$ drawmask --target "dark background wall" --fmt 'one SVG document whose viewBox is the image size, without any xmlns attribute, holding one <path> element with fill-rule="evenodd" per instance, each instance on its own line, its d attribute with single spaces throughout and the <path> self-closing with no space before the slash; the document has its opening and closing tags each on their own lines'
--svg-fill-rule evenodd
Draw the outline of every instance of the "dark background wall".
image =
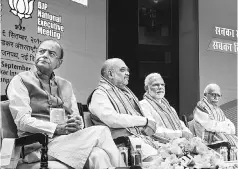
<svg viewBox="0 0 238 169">
<path fill-rule="evenodd" d="M 186 114 L 187 116 L 191 115 L 196 104 L 199 99 L 199 52 L 198 50 L 199 46 L 198 31 L 198 0 L 179 0 L 179 89 L 180 93 L 179 97 L 180 111 L 182 114 Z"/>
<path fill-rule="evenodd" d="M 144 92 L 144 79 L 149 73 L 156 72 L 161 73 L 166 83 L 166 97 L 174 108 L 178 111 L 179 109 L 179 80 L 178 61 L 179 57 L 178 48 L 178 1 L 166 0 L 161 0 L 157 3 L 155 3 L 151 0 L 140 0 L 120 1 L 108 0 L 108 58 L 117 57 L 123 59 L 130 69 L 130 76 L 129 87 L 136 95 L 140 101 L 143 97 Z M 152 18 L 150 13 L 141 13 L 142 8 L 156 13 L 156 17 Z M 142 15 L 150 19 L 143 20 Z M 152 22 L 157 23 L 153 26 Z"/>
<path fill-rule="evenodd" d="M 138 39 L 138 30 L 137 32 L 138 17 L 137 10 L 138 12 L 137 5 L 137 0 L 124 1 L 120 1 L 108 0 L 108 54 L 108 58 L 118 57 L 119 58 L 123 59 L 127 65 L 130 69 L 130 81 L 129 86 L 134 92 L 138 91 L 137 87 L 134 87 L 134 83 L 136 82 L 138 74 L 137 67 L 137 62 L 136 57 L 137 59 Z"/>
</svg>

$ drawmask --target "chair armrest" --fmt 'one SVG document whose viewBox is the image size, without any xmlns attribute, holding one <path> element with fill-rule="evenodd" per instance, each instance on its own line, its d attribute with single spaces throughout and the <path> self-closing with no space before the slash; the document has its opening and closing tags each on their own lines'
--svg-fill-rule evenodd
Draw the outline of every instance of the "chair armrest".
<svg viewBox="0 0 238 169">
<path fill-rule="evenodd" d="M 38 142 L 42 145 L 41 152 L 41 158 L 40 165 L 40 169 L 48 169 L 48 156 L 47 151 L 48 153 L 48 146 L 47 148 L 48 142 L 48 136 L 47 134 L 39 133 L 34 133 L 36 134 L 32 134 L 28 136 L 24 136 L 16 139 L 16 143 L 15 141 L 16 146 L 22 146 L 32 144 Z"/>
<path fill-rule="evenodd" d="M 230 160 L 230 156 L 231 144 L 229 142 L 221 141 L 220 142 L 216 142 L 208 144 L 206 145 L 210 148 L 213 149 L 217 149 L 221 147 L 227 147 L 228 159 L 229 162 Z"/>
<path fill-rule="evenodd" d="M 117 145 L 122 144 L 124 143 L 126 146 L 130 146 L 131 142 L 130 144 L 130 139 L 129 138 L 125 136 L 120 136 L 122 137 L 117 137 L 119 138 L 114 139 L 114 143 Z"/>
<path fill-rule="evenodd" d="M 131 166 L 131 143 L 129 137 L 125 136 L 120 136 L 122 137 L 119 137 L 115 139 L 114 138 L 114 142 L 116 145 L 123 144 L 124 144 L 126 148 L 127 146 L 128 150 L 128 166 Z"/>
<path fill-rule="evenodd" d="M 48 141 L 48 135 L 46 134 L 40 133 L 36 133 L 34 134 L 33 134 L 26 136 L 21 137 L 16 139 L 16 145 L 18 146 L 22 146 L 32 144 L 38 142 L 44 146 L 46 145 L 47 147 Z"/>
<path fill-rule="evenodd" d="M 223 141 L 221 142 L 216 142 L 208 144 L 207 146 L 212 149 L 216 149 L 222 147 L 227 147 L 229 150 L 231 148 L 231 144 L 228 142 Z"/>
</svg>

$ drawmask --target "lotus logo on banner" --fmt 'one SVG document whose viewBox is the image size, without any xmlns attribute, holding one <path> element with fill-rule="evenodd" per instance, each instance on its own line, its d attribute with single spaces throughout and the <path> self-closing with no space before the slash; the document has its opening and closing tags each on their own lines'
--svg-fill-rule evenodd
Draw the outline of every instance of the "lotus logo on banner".
<svg viewBox="0 0 238 169">
<path fill-rule="evenodd" d="M 22 26 L 22 19 L 24 18 L 26 19 L 31 18 L 31 15 L 33 11 L 34 5 L 34 0 L 29 0 L 31 1 L 25 0 L 9 0 L 9 5 L 11 9 L 10 12 L 11 12 L 15 15 L 19 17 L 19 25 L 15 25 L 15 28 L 21 30 L 25 30 L 25 27 Z"/>
</svg>

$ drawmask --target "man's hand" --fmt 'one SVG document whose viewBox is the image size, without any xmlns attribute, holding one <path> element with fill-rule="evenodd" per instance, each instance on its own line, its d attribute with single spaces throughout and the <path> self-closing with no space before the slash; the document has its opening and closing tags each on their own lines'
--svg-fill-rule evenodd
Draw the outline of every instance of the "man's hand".
<svg viewBox="0 0 238 169">
<path fill-rule="evenodd" d="M 143 131 L 142 131 L 145 135 L 150 136 L 152 136 L 156 131 L 156 122 L 155 122 L 151 120 L 147 119 L 148 121 L 148 122 L 144 127 Z"/>
<path fill-rule="evenodd" d="M 73 133 L 81 129 L 82 129 L 83 124 L 82 126 L 83 121 L 82 123 L 82 118 L 80 116 L 76 116 L 68 115 L 68 119 L 66 123 L 66 126 L 65 127 L 68 132 L 69 133 Z"/>
<path fill-rule="evenodd" d="M 182 137 L 187 138 L 185 139 L 189 139 L 193 137 L 194 136 L 190 133 L 186 131 L 182 131 Z"/>
<path fill-rule="evenodd" d="M 54 134 L 57 135 L 64 135 L 68 134 L 67 130 L 66 129 L 66 123 L 62 124 L 58 124 L 57 126 Z"/>
</svg>

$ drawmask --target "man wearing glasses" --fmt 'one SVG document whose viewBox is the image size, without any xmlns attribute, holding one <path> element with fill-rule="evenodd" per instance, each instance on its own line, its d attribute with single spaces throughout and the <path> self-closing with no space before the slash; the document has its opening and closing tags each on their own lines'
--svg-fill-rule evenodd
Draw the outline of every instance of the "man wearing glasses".
<svg viewBox="0 0 238 169">
<path fill-rule="evenodd" d="M 231 145 L 238 147 L 238 138 L 235 134 L 235 127 L 233 123 L 228 119 L 226 117 L 224 113 L 220 108 L 218 104 L 222 96 L 221 93 L 220 87 L 216 84 L 211 84 L 207 85 L 204 91 L 204 96 L 201 101 L 198 102 L 197 105 L 194 110 L 194 121 L 195 119 L 194 128 L 197 136 L 202 138 L 209 143 L 217 141 L 227 141 L 231 143 Z"/>
<path fill-rule="evenodd" d="M 165 138 L 169 140 L 170 139 L 182 137 L 189 139 L 189 138 L 193 137 L 192 133 L 190 131 L 185 125 L 179 118 L 174 108 L 170 106 L 169 102 L 164 98 L 165 94 L 165 84 L 163 79 L 160 74 L 156 73 L 150 73 L 145 79 L 145 91 L 146 91 L 143 98 L 140 102 L 143 111 L 149 119 L 154 120 L 157 124 L 157 128 L 155 136 Z"/>
<path fill-rule="evenodd" d="M 49 137 L 48 151 L 49 161 L 59 161 L 66 165 L 65 167 L 79 169 L 83 168 L 87 159 L 88 159 L 90 169 L 98 169 L 112 167 L 123 167 L 125 165 L 116 146 L 113 141 L 110 131 L 107 127 L 103 126 L 91 127 L 83 129 L 84 124 L 79 114 L 79 112 L 76 99 L 72 89 L 71 83 L 61 77 L 55 76 L 53 71 L 61 66 L 63 59 L 63 50 L 59 43 L 53 40 L 46 40 L 41 43 L 37 51 L 35 64 L 36 70 L 21 72 L 12 79 L 8 87 L 7 94 L 10 102 L 9 107 L 18 130 L 18 135 L 21 136 L 27 135 L 31 133 L 46 133 Z M 25 155 L 24 162 L 30 163 L 40 161 L 40 146 L 35 144 L 25 148 Z"/>
</svg>

